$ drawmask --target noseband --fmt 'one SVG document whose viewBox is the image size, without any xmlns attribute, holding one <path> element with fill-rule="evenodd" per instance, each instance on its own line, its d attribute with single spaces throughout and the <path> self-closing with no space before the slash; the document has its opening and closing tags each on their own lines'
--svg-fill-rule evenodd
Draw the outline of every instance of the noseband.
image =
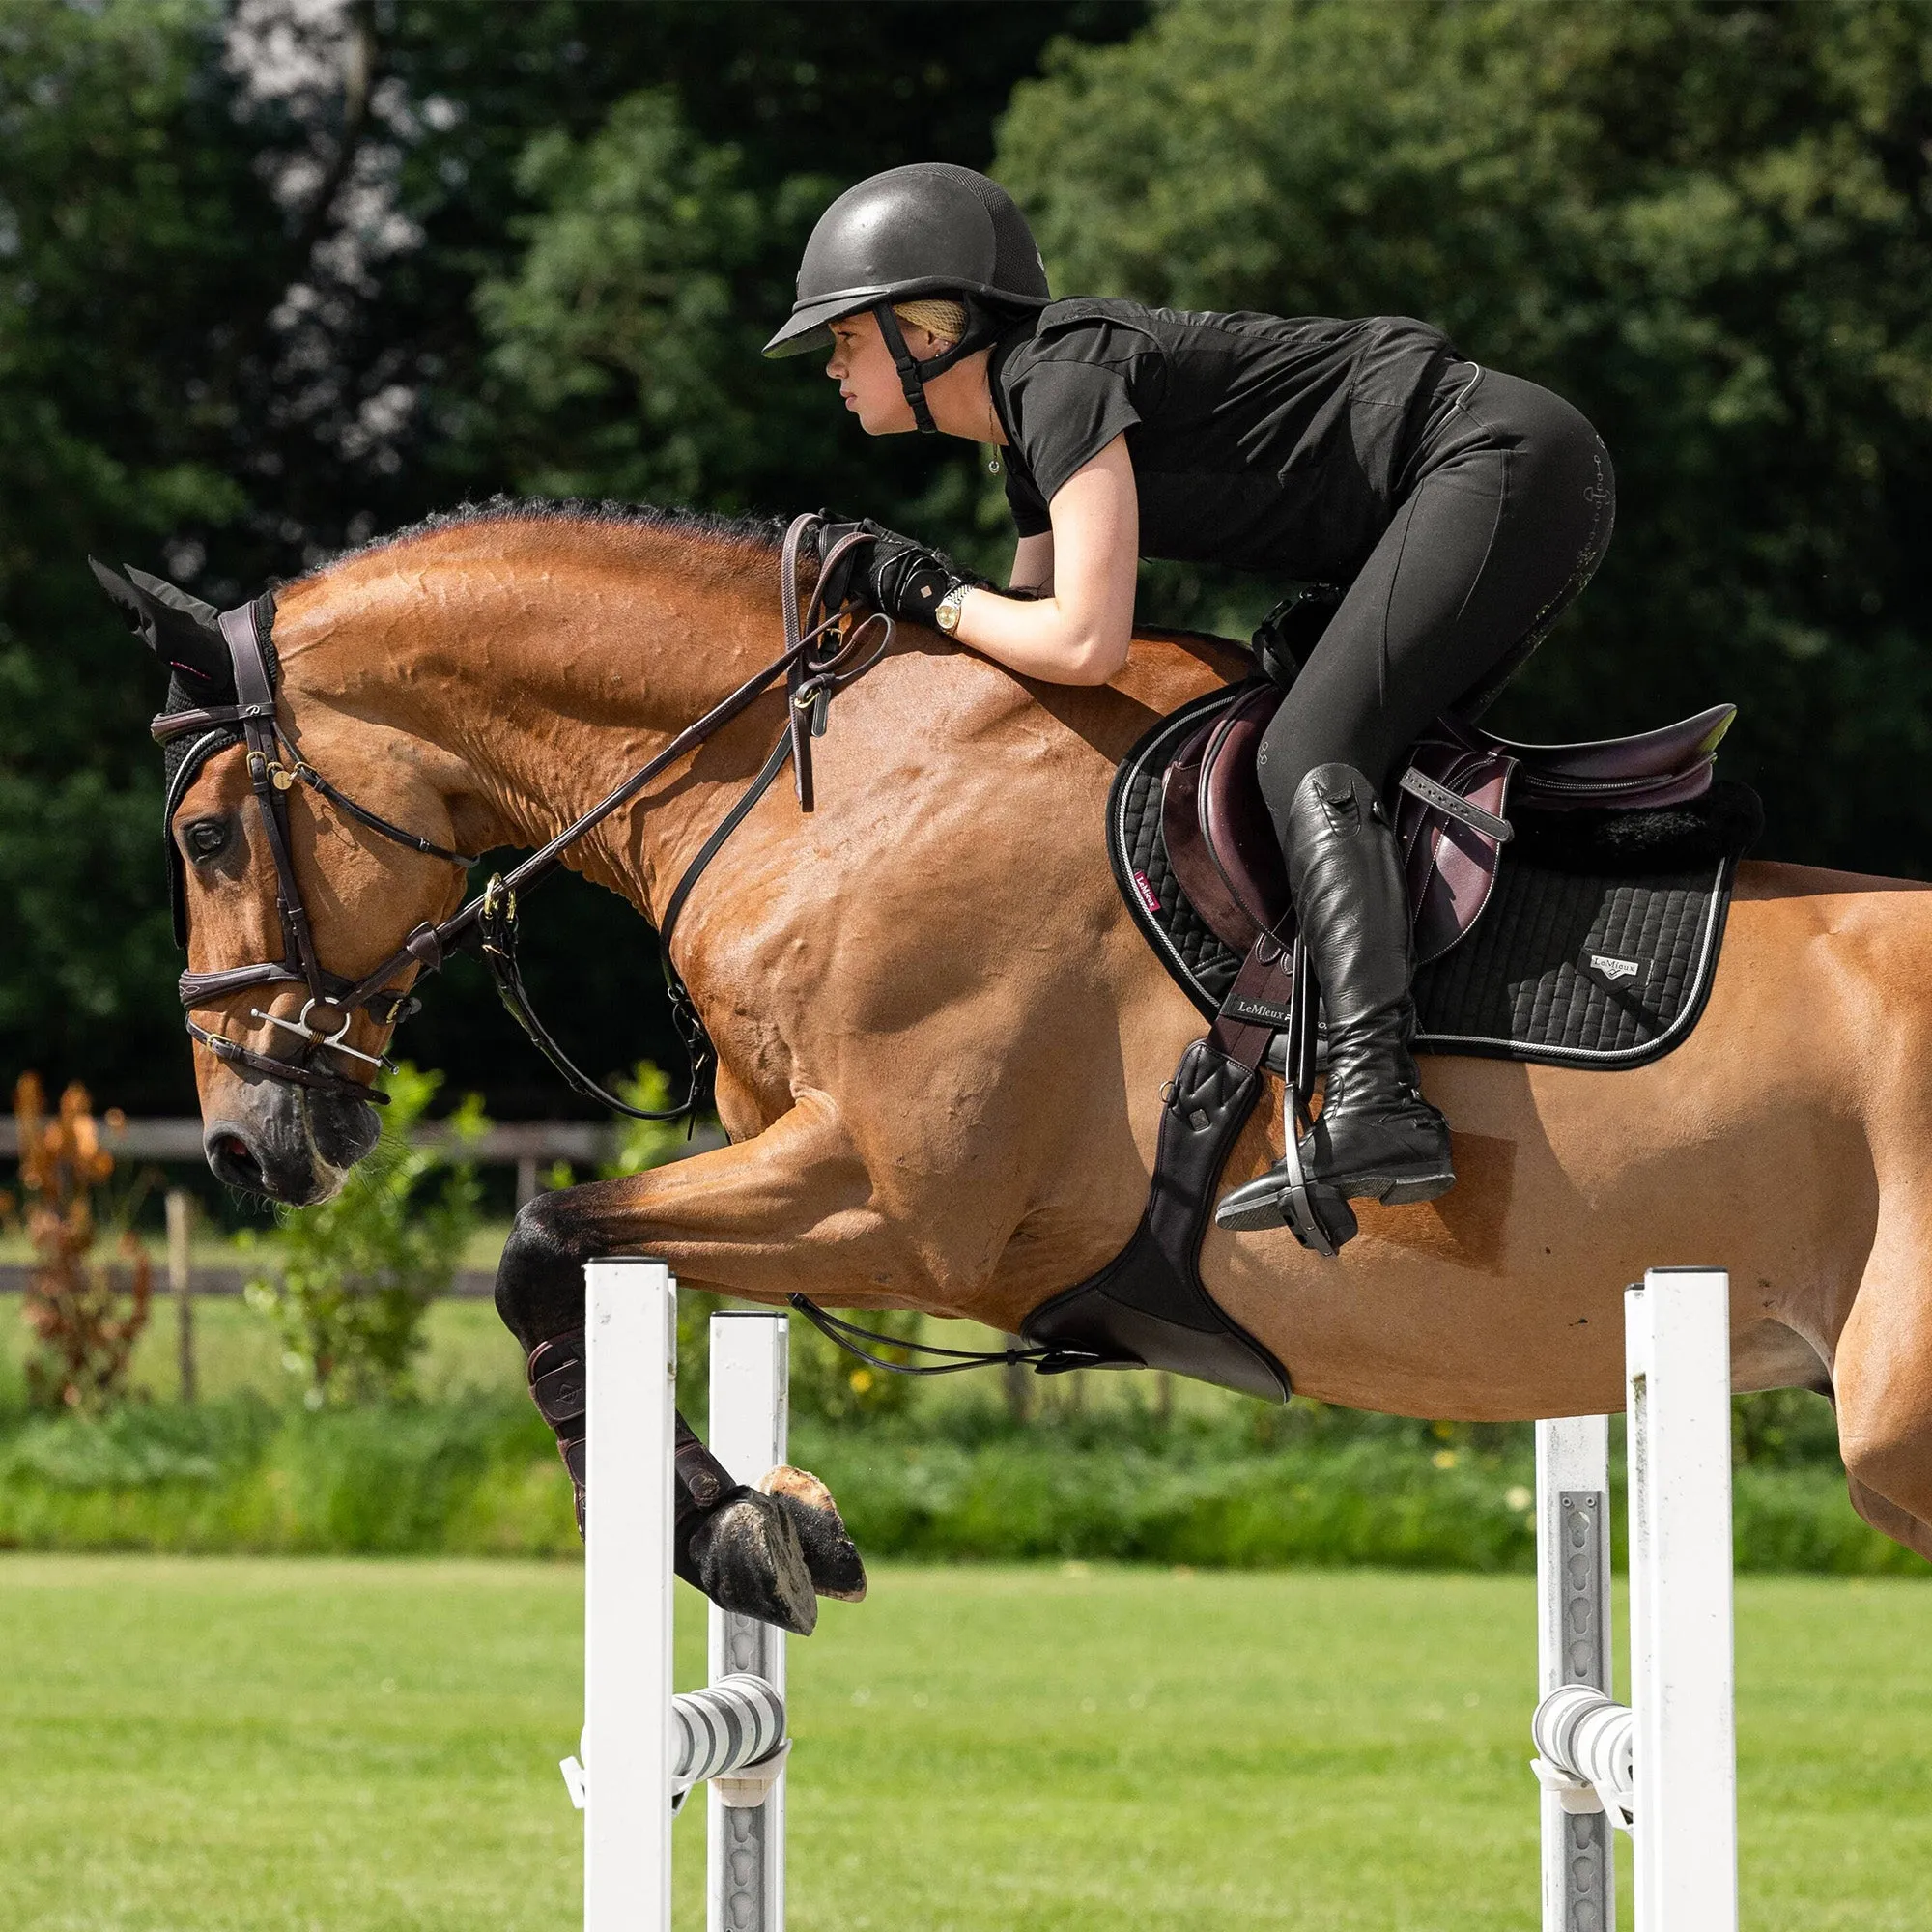
<svg viewBox="0 0 1932 1932">
<path fill-rule="evenodd" d="M 283 958 L 204 973 L 183 972 L 180 988 L 189 1037 L 228 1063 L 313 1092 L 384 1104 L 388 1096 L 326 1065 L 299 1064 L 257 1051 L 197 1023 L 193 1011 L 228 994 L 250 987 L 295 984 L 309 995 L 294 1020 L 251 1007 L 250 1017 L 299 1037 L 308 1055 L 339 1055 L 375 1069 L 388 1063 L 345 1042 L 356 1011 L 390 1029 L 419 1006 L 406 987 L 388 983 L 398 973 L 434 973 L 454 951 L 480 952 L 507 1009 L 576 1091 L 634 1119 L 680 1119 L 695 1108 L 710 1055 L 709 1042 L 668 952 L 672 929 L 697 877 L 787 762 L 793 763 L 801 809 L 813 810 L 810 739 L 823 733 L 829 699 L 877 663 L 894 640 L 892 619 L 869 614 L 825 649 L 820 643 L 841 621 L 841 611 L 824 609 L 823 592 L 849 550 L 871 537 L 853 531 L 820 560 L 817 580 L 801 614 L 797 577 L 802 541 L 824 520 L 810 514 L 794 520 L 785 535 L 781 568 L 785 650 L 629 776 L 615 790 L 440 923 L 422 923 L 372 972 L 355 981 L 326 970 L 317 953 L 290 851 L 286 793 L 298 782 L 391 842 L 467 869 L 479 861 L 399 827 L 346 795 L 302 759 L 276 720 L 271 638 L 274 605 L 271 592 L 218 616 L 232 663 L 237 702 L 165 712 L 152 721 L 151 734 L 163 744 L 196 733 L 201 740 L 170 789 L 178 798 L 207 756 L 241 737 L 252 789 L 276 875 L 276 907 L 284 942 Z M 653 1110 L 631 1107 L 578 1069 L 536 1018 L 523 984 L 516 954 L 519 899 L 557 869 L 570 847 L 782 680 L 789 694 L 786 727 L 753 781 L 694 859 L 668 900 L 659 932 L 675 1016 L 692 1064 L 687 1094 L 676 1107 Z M 875 624 L 882 627 L 876 646 L 861 660 L 861 641 Z"/>
</svg>

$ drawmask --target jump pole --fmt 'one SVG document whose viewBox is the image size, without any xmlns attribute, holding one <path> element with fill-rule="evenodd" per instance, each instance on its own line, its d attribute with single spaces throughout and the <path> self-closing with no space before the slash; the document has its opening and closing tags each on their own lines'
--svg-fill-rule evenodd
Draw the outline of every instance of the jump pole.
<svg viewBox="0 0 1932 1932">
<path fill-rule="evenodd" d="M 663 1263 L 629 1257 L 595 1260 L 586 1268 L 587 1428 L 590 1485 L 585 1588 L 585 1711 L 582 1753 L 561 1766 L 573 1799 L 584 1812 L 584 1932 L 671 1932 L 671 1818 L 694 1784 L 710 1779 L 707 1890 L 710 1932 L 782 1932 L 784 1711 L 782 1634 L 753 1621 L 712 1612 L 710 1686 L 677 1696 L 672 1677 L 672 1499 L 676 1363 L 676 1284 Z M 735 1477 L 754 1481 L 783 1458 L 787 1404 L 786 1318 L 781 1314 L 714 1317 L 712 1396 L 715 1450 Z"/>
<path fill-rule="evenodd" d="M 1543 1932 L 1612 1932 L 1615 1922 L 1610 1826 L 1633 1833 L 1635 1932 L 1737 1932 L 1737 1877 L 1728 1273 L 1715 1268 L 1655 1269 L 1626 1293 L 1627 1440 L 1631 1534 L 1632 1708 L 1611 1701 L 1606 1418 L 1573 1418 L 1537 1424 L 1540 1701 L 1533 1723 L 1543 1793 Z"/>
</svg>

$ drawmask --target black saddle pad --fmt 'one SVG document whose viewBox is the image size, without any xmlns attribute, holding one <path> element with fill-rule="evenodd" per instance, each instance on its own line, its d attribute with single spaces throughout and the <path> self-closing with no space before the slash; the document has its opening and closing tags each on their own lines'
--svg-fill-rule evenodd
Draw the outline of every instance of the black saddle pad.
<svg viewBox="0 0 1932 1932">
<path fill-rule="evenodd" d="M 1694 804 L 1638 811 L 1510 812 L 1517 836 L 1505 849 L 1491 901 L 1472 931 L 1417 976 L 1418 1051 L 1478 1055 L 1601 1069 L 1629 1068 L 1658 1058 L 1688 1037 L 1704 1006 L 1716 969 L 1737 863 L 1762 829 L 1762 806 L 1748 786 L 1721 781 Z M 1180 743 L 1231 695 L 1216 691 L 1162 720 L 1129 753 L 1117 772 L 1108 804 L 1107 839 L 1117 881 L 1135 920 L 1169 972 L 1209 1018 L 1217 1011 L 1240 962 L 1181 895 L 1167 861 L 1161 827 L 1161 777 Z"/>
</svg>

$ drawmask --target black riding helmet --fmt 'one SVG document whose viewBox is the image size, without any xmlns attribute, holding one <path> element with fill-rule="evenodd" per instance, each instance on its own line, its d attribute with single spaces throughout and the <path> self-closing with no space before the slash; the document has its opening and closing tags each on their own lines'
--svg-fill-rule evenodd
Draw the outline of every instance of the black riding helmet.
<svg viewBox="0 0 1932 1932">
<path fill-rule="evenodd" d="M 1025 217 L 1007 191 L 970 168 L 924 161 L 888 170 L 847 190 L 824 212 L 808 242 L 797 280 L 798 297 L 791 317 L 764 348 L 768 357 L 831 351 L 830 324 L 868 309 L 877 317 L 919 428 L 928 435 L 936 430 L 923 395 L 924 383 L 993 340 L 1016 311 L 1043 307 L 1051 298 L 1038 250 Z M 923 297 L 945 297 L 962 301 L 970 316 L 966 335 L 949 352 L 922 362 L 912 357 L 892 304 Z"/>
</svg>

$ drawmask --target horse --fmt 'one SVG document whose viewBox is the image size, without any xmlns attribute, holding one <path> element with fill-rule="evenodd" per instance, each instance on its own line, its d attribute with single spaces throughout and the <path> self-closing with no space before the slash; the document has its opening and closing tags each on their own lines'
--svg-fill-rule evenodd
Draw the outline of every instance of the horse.
<svg viewBox="0 0 1932 1932">
<path fill-rule="evenodd" d="M 639 1175 L 542 1195 L 521 1210 L 504 1254 L 497 1304 L 522 1338 L 575 1301 L 590 1255 L 647 1251 L 688 1284 L 754 1302 L 911 1309 L 1017 1333 L 1029 1312 L 1107 1264 L 1133 1233 L 1149 1188 L 1161 1090 L 1201 1020 L 1134 929 L 1102 850 L 1103 804 L 1118 761 L 1154 720 L 1250 668 L 1226 641 L 1148 630 L 1106 687 L 1034 684 L 925 629 L 905 626 L 882 660 L 829 707 L 810 814 L 784 783 L 765 791 L 701 877 L 675 930 L 674 961 L 716 1049 L 715 1104 L 729 1144 Z M 1208 1234 L 1200 1268 L 1212 1296 L 1321 1402 L 1412 1416 L 1497 1421 L 1612 1411 L 1623 1402 L 1622 1289 L 1662 1260 L 1728 1268 L 1736 1388 L 1806 1387 L 1833 1399 L 1853 1504 L 1876 1529 L 1932 1558 L 1932 897 L 1920 885 L 1776 863 L 1742 865 L 1710 1003 L 1690 1037 L 1651 1065 L 1608 1073 L 1472 1058 L 1428 1057 L 1425 1091 L 1454 1125 L 1459 1185 L 1434 1204 L 1360 1209 L 1360 1235 L 1334 1260 L 1302 1251 L 1286 1231 Z M 460 854 L 544 843 L 773 657 L 781 606 L 774 527 L 676 513 L 500 504 L 441 517 L 351 554 L 275 592 L 276 721 L 302 760 L 368 810 L 356 816 L 306 784 L 284 798 L 288 853 L 322 963 L 357 980 L 462 899 Z M 208 1158 L 220 1178 L 288 1204 L 325 1199 L 375 1136 L 353 1075 L 305 1089 L 262 1073 L 298 1021 L 299 989 L 254 987 L 206 1001 L 232 1048 L 193 1047 Z M 787 714 L 778 690 L 749 706 L 569 849 L 566 862 L 659 923 L 677 881 L 753 780 Z M 192 973 L 279 956 L 281 921 L 242 746 L 212 755 L 177 802 L 169 829 L 184 868 Z M 1236 1142 L 1225 1179 L 1252 1178 L 1283 1154 L 1279 1087 Z M 378 1056 L 401 1005 L 357 1009 L 339 1038 Z M 402 846 L 363 822 L 371 810 L 441 853 Z"/>
</svg>

